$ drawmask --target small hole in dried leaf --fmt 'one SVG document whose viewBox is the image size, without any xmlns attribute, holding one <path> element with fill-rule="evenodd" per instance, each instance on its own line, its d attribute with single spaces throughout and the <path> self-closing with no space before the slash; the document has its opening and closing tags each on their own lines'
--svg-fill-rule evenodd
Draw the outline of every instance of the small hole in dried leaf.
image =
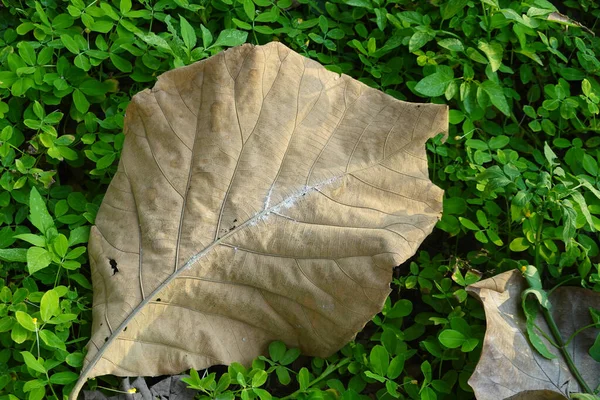
<svg viewBox="0 0 600 400">
<path fill-rule="evenodd" d="M 120 271 L 119 270 L 117 267 L 117 263 L 114 259 L 110 259 L 109 262 L 110 265 L 113 271 L 113 275 Z"/>
<path fill-rule="evenodd" d="M 157 298 L 156 301 L 159 302 L 161 301 L 161 298 Z"/>
<path fill-rule="evenodd" d="M 126 331 L 127 329 L 127 327 L 125 327 L 123 331 Z"/>
</svg>

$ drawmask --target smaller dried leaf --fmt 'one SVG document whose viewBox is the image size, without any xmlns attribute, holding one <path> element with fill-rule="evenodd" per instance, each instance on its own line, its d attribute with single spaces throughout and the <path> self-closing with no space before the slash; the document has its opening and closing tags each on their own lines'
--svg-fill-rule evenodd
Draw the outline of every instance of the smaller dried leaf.
<svg viewBox="0 0 600 400">
<path fill-rule="evenodd" d="M 527 287 L 526 281 L 516 269 L 476 283 L 467 287 L 467 291 L 482 301 L 486 314 L 487 328 L 480 360 L 469 382 L 478 400 L 522 399 L 533 400 L 556 400 L 568 398 L 569 394 L 582 391 L 562 356 L 542 335 L 537 336 L 545 347 L 558 356 L 551 360 L 543 357 L 532 347 L 527 336 L 527 322 L 521 307 L 521 294 Z M 599 308 L 600 304 L 600 294 L 586 289 L 570 287 L 560 287 L 548 297 L 552 306 L 552 314 L 565 341 L 578 329 L 593 322 L 589 312 L 589 307 Z M 588 352 L 600 330 L 592 328 L 581 332 L 569 343 L 568 350 L 581 374 L 590 387 L 596 387 L 600 381 L 600 364 L 593 360 Z M 552 333 L 539 312 L 535 324 L 550 338 Z"/>
</svg>

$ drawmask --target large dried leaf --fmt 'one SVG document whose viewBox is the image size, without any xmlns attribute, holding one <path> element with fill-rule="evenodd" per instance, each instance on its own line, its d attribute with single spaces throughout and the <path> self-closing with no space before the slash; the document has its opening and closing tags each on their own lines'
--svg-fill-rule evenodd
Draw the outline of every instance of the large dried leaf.
<svg viewBox="0 0 600 400">
<path fill-rule="evenodd" d="M 84 379 L 105 374 L 124 376 L 174 374 L 191 367 L 199 368 L 236 361 L 247 363 L 265 350 L 269 342 L 278 338 L 310 355 L 327 356 L 348 342 L 381 307 L 389 291 L 392 268 L 412 255 L 440 217 L 442 191 L 429 181 L 424 141 L 447 129 L 447 106 L 401 102 L 347 76 L 334 73 L 278 43 L 256 47 L 247 45 L 224 52 L 207 60 L 160 75 L 155 88 L 136 94 L 127 110 L 125 124 L 126 138 L 119 167 L 98 213 L 89 244 L 94 290 L 93 332 L 81 379 L 74 392 L 75 397 Z"/>
<path fill-rule="evenodd" d="M 469 291 L 482 301 L 485 310 L 487 325 L 481 358 L 469 382 L 478 400 L 524 399 L 533 400 L 558 400 L 568 398 L 566 394 L 582 391 L 559 351 L 543 338 L 546 347 L 556 355 L 555 359 L 549 360 L 538 354 L 529 343 L 526 334 L 526 320 L 521 307 L 521 293 L 528 286 L 518 270 L 513 270 L 479 282 L 468 287 Z M 559 287 L 549 296 L 553 309 L 552 314 L 559 328 L 563 340 L 567 340 L 576 330 L 592 323 L 589 307 L 600 308 L 600 294 L 586 289 L 570 287 Z M 588 351 L 598 334 L 598 329 L 587 329 L 578 334 L 569 345 L 568 350 L 586 382 L 594 389 L 600 382 L 600 365 L 588 355 Z M 549 337 L 553 337 L 540 312 L 535 322 Z"/>
</svg>

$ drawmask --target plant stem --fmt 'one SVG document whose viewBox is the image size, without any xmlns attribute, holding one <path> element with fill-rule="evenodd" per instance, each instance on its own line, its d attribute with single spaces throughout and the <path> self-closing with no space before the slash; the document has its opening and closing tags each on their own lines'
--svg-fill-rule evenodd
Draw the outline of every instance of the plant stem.
<svg viewBox="0 0 600 400">
<path fill-rule="evenodd" d="M 595 327 L 599 326 L 598 325 L 594 323 L 589 325 L 588 325 L 581 328 L 574 332 L 565 343 L 565 347 L 569 345 L 576 335 L 587 329 Z"/>
<path fill-rule="evenodd" d="M 309 383 L 308 388 L 318 383 L 334 372 L 338 369 L 350 362 L 350 358 L 346 358 L 338 363 L 339 364 L 334 364 L 327 367 L 325 371 L 317 378 Z M 298 394 L 304 392 L 299 389 L 291 394 L 280 399 L 281 400 L 286 400 L 296 398 Z"/>
</svg>

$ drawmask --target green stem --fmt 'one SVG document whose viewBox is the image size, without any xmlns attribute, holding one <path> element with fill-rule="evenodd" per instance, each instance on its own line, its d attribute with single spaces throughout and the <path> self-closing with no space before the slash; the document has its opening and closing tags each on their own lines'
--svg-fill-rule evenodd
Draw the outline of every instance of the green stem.
<svg viewBox="0 0 600 400">
<path fill-rule="evenodd" d="M 346 358 L 337 364 L 330 365 L 319 377 L 312 381 L 308 385 L 308 389 L 323 380 L 331 374 L 346 364 L 350 363 L 350 358 Z M 299 389 L 291 394 L 280 399 L 281 400 L 287 400 L 292 398 L 296 398 L 299 394 L 303 392 L 303 391 Z"/>
<path fill-rule="evenodd" d="M 581 328 L 576 331 L 571 335 L 567 341 L 566 340 L 565 346 L 568 346 L 575 336 L 585 330 L 590 328 L 597 327 L 598 325 L 594 323 L 589 325 L 588 325 Z"/>
</svg>

